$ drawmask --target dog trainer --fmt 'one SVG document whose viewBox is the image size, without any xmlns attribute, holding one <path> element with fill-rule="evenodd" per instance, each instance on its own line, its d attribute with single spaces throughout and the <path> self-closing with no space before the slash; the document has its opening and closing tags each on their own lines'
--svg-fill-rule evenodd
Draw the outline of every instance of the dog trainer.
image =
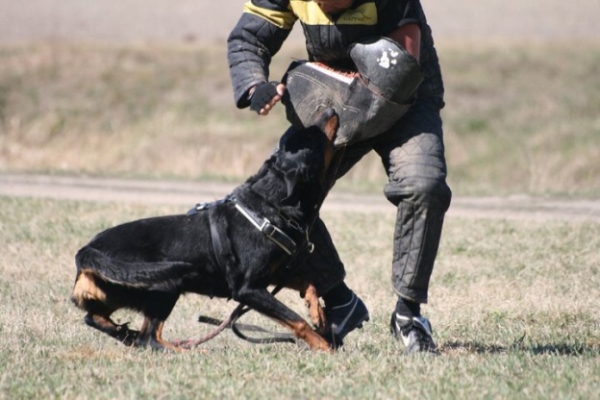
<svg viewBox="0 0 600 400">
<path fill-rule="evenodd" d="M 361 132 L 359 140 L 348 140 L 344 145 L 344 154 L 336 178 L 340 178 L 369 151 L 374 150 L 380 156 L 389 180 L 384 189 L 385 197 L 398 208 L 393 243 L 392 282 L 398 299 L 391 318 L 391 329 L 394 336 L 404 342 L 406 353 L 437 352 L 429 321 L 421 315 L 420 305 L 428 301 L 428 287 L 439 245 L 444 216 L 451 202 L 451 192 L 446 182 L 446 166 L 440 110 L 444 105 L 442 76 L 430 28 L 419 0 L 251 0 L 245 4 L 244 12 L 228 38 L 228 60 L 237 108 L 249 107 L 261 115 L 267 115 L 271 108 L 287 94 L 284 83 L 269 82 L 269 67 L 271 60 L 288 36 L 295 22 L 299 20 L 304 32 L 309 61 L 321 63 L 334 70 L 362 72 L 358 66 L 376 62 L 382 69 L 373 76 L 361 75 L 362 83 L 380 94 L 391 88 L 401 92 L 402 80 L 386 79 L 385 69 L 406 60 L 406 52 L 419 64 L 422 80 L 410 102 L 410 109 L 398 111 L 396 120 L 390 121 L 389 109 L 382 107 L 381 112 L 363 111 L 356 115 L 356 119 L 370 119 L 369 124 L 359 121 L 363 126 L 390 126 L 383 132 Z M 328 320 L 339 341 L 369 318 L 366 306 L 344 283 L 345 270 L 323 222 L 319 219 L 314 228 L 315 238 L 326 238 L 315 242 L 316 249 L 303 268 L 323 295 Z M 341 130 L 353 121 L 341 118 Z"/>
</svg>

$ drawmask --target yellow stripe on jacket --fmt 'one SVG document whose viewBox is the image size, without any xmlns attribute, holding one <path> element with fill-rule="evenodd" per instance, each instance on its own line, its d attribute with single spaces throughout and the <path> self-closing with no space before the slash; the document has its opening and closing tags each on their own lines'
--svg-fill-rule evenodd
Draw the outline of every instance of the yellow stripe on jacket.
<svg viewBox="0 0 600 400">
<path fill-rule="evenodd" d="M 301 22 L 308 25 L 376 25 L 378 21 L 376 4 L 373 2 L 365 3 L 354 9 L 349 9 L 343 12 L 336 21 L 320 9 L 316 2 L 309 0 L 290 0 L 290 6 L 293 12 Z"/>
<path fill-rule="evenodd" d="M 280 28 L 287 30 L 291 30 L 297 18 L 292 11 L 282 11 L 272 10 L 256 6 L 249 1 L 244 5 L 244 12 L 252 14 L 264 19 L 268 21 L 274 25 Z"/>
<path fill-rule="evenodd" d="M 292 29 L 294 23 L 298 18 L 303 24 L 308 25 L 376 25 L 378 21 L 376 4 L 373 2 L 365 3 L 354 9 L 349 9 L 342 13 L 337 20 L 333 20 L 330 16 L 322 11 L 315 1 L 309 0 L 290 0 L 289 11 L 284 11 L 272 10 L 256 6 L 249 1 L 244 6 L 244 12 L 255 15 L 268 21 L 277 27 L 288 30 Z"/>
</svg>

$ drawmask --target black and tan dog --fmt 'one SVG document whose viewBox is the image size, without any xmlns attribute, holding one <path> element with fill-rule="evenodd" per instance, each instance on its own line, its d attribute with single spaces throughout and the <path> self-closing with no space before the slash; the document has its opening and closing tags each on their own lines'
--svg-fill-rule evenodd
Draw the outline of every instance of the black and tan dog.
<svg viewBox="0 0 600 400">
<path fill-rule="evenodd" d="M 214 203 L 197 213 L 142 219 L 108 229 L 100 233 L 76 254 L 77 273 L 71 299 L 78 307 L 86 311 L 85 322 L 128 345 L 182 350 L 177 344 L 165 341 L 161 335 L 163 326 L 180 296 L 185 293 L 196 293 L 213 297 L 231 298 L 277 321 L 293 331 L 296 337 L 307 342 L 310 348 L 330 351 L 330 344 L 300 316 L 275 298 L 267 289 L 269 285 L 281 284 L 285 268 L 296 250 L 308 237 L 305 230 L 321 202 L 327 173 L 333 156 L 333 142 L 339 121 L 333 111 L 326 109 L 316 126 L 304 129 L 291 128 L 281 138 L 278 150 L 266 161 L 257 174 L 235 189 L 226 201 Z M 314 323 L 323 326 L 324 318 L 313 286 L 301 277 L 285 281 L 284 286 L 298 291 L 310 302 L 309 311 Z M 129 329 L 127 324 L 118 325 L 109 318 L 113 312 L 124 307 L 141 312 L 145 317 L 140 331 Z"/>
</svg>

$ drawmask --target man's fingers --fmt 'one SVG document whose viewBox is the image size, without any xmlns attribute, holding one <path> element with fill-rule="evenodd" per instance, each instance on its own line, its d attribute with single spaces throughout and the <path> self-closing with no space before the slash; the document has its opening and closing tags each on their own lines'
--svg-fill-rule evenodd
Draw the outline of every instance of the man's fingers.
<svg viewBox="0 0 600 400">
<path fill-rule="evenodd" d="M 284 95 L 286 86 L 284 84 L 280 83 L 276 86 L 276 88 L 277 92 L 281 100 L 281 96 L 283 96 Z"/>
<path fill-rule="evenodd" d="M 268 104 L 264 104 L 266 105 L 259 111 L 259 115 L 268 115 L 270 111 L 281 99 L 281 95 L 278 94 L 273 97 Z"/>
<path fill-rule="evenodd" d="M 269 103 L 268 106 L 272 107 L 276 105 L 281 99 L 281 96 L 279 95 L 277 95 L 273 97 Z"/>
<path fill-rule="evenodd" d="M 261 114 L 262 114 L 269 109 L 278 101 L 281 99 L 281 95 L 278 90 L 279 83 L 275 82 L 271 82 L 267 83 L 263 83 L 258 85 L 252 90 L 249 98 L 250 102 L 250 109 Z"/>
</svg>

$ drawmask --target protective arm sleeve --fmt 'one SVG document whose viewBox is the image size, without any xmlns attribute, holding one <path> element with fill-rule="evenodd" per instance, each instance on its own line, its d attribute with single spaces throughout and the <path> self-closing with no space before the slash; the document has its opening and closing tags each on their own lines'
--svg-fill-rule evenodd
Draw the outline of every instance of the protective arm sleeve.
<svg viewBox="0 0 600 400">
<path fill-rule="evenodd" d="M 296 18 L 288 7 L 290 1 L 274 0 L 251 0 L 244 6 L 244 12 L 228 38 L 228 60 L 231 80 L 233 86 L 235 103 L 238 108 L 249 107 L 248 90 L 254 86 L 268 81 L 271 58 L 279 51 L 283 43 L 290 33 Z"/>
<path fill-rule="evenodd" d="M 420 18 L 419 11 L 420 4 L 419 0 L 408 0 L 404 1 L 388 1 L 386 5 L 379 10 L 379 24 L 382 28 L 382 32 L 386 35 L 399 28 L 405 25 L 412 24 L 416 24 L 421 28 L 422 22 Z"/>
</svg>

